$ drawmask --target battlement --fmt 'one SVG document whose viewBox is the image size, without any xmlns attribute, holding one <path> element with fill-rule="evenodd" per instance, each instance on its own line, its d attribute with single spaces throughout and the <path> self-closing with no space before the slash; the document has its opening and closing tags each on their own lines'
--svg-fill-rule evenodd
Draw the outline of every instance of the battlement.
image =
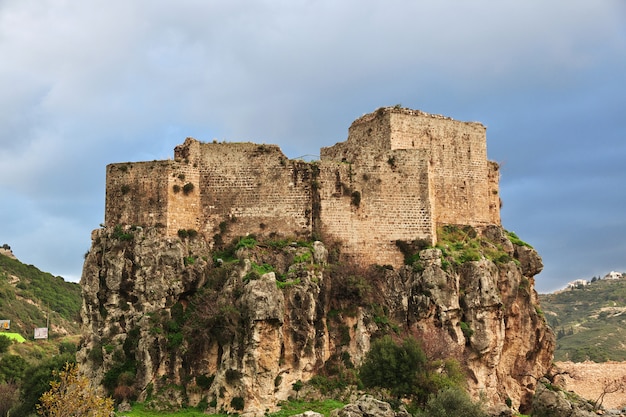
<svg viewBox="0 0 626 417">
<path fill-rule="evenodd" d="M 237 236 L 252 234 L 263 236 L 324 236 L 341 241 L 344 253 L 368 263 L 400 265 L 403 261 L 395 241 L 420 239 L 435 243 L 437 224 L 464 224 L 478 226 L 500 223 L 498 184 L 498 165 L 486 159 L 486 128 L 481 123 L 460 121 L 415 110 L 387 107 L 363 116 L 351 124 L 347 140 L 321 150 L 321 160 L 311 163 L 289 160 L 276 145 L 245 143 L 205 143 L 189 138 L 174 149 L 174 160 L 133 163 L 112 164 L 107 167 L 106 225 L 129 224 L 161 227 L 166 236 L 175 236 L 180 229 L 194 229 L 216 243 Z"/>
</svg>

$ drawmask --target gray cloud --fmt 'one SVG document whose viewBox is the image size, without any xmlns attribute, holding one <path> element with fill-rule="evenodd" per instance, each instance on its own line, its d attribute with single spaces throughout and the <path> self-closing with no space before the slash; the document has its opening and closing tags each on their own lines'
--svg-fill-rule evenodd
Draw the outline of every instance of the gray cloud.
<svg viewBox="0 0 626 417">
<path fill-rule="evenodd" d="M 88 3 L 26 0 L 0 3 L 0 194 L 2 198 L 0 236 L 25 261 L 69 278 L 79 276 L 83 253 L 89 247 L 89 232 L 103 220 L 104 166 L 115 161 L 164 159 L 171 156 L 173 147 L 189 135 L 208 142 L 214 138 L 278 143 L 290 157 L 319 153 L 319 148 L 345 139 L 351 120 L 380 106 L 397 104 L 467 120 L 479 120 L 488 126 L 489 157 L 502 163 L 503 223 L 540 249 L 547 267 L 537 280 L 539 290 L 556 289 L 569 280 L 626 268 L 622 235 L 626 233 L 622 214 L 626 123 L 621 113 L 626 104 L 626 59 L 625 6 L 619 0 L 597 3 L 575 0 L 564 5 L 533 1 L 512 3 L 435 1 L 306 1 L 274 2 L 152 1 L 114 2 L 98 0 Z"/>
</svg>

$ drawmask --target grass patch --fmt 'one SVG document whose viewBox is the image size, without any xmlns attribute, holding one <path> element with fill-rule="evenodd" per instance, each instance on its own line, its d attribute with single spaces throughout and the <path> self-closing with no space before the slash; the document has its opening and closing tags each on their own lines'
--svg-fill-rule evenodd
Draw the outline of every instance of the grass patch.
<svg viewBox="0 0 626 417">
<path fill-rule="evenodd" d="M 437 229 L 438 244 L 435 246 L 442 251 L 442 267 L 447 270 L 448 266 L 458 266 L 466 262 L 478 261 L 484 258 L 492 261 L 497 264 L 512 262 L 520 263 L 507 253 L 503 248 L 501 242 L 493 241 L 478 234 L 475 229 L 469 226 L 445 225 Z M 512 243 L 523 246 L 532 247 L 522 241 L 513 232 L 507 232 L 507 235 Z"/>
<path fill-rule="evenodd" d="M 325 416 L 329 416 L 332 410 L 343 407 L 346 404 L 335 400 L 329 400 L 308 402 L 304 401 L 292 401 L 280 403 L 281 410 L 273 413 L 270 413 L 269 416 L 274 417 L 286 417 L 302 413 L 309 410 L 323 414 Z"/>
<path fill-rule="evenodd" d="M 144 403 L 136 403 L 132 405 L 132 410 L 120 414 L 129 417 L 160 417 L 164 416 L 185 417 L 206 417 L 207 415 L 202 411 L 195 408 L 189 408 L 180 410 L 176 412 L 162 412 L 151 410 L 146 409 Z M 227 414 L 214 414 L 217 416 L 224 416 Z"/>
<path fill-rule="evenodd" d="M 343 407 L 345 404 L 336 400 L 313 401 L 311 402 L 295 401 L 281 402 L 279 411 L 268 414 L 272 417 L 286 417 L 301 413 L 310 410 L 323 414 L 325 416 L 329 416 L 332 410 Z M 124 416 L 131 417 L 160 417 L 164 416 L 181 417 L 205 417 L 209 415 L 196 408 L 189 408 L 174 412 L 160 412 L 146 409 L 144 403 L 136 403 L 132 405 L 132 410 L 123 413 Z M 226 414 L 211 414 L 214 416 L 226 416 Z"/>
</svg>

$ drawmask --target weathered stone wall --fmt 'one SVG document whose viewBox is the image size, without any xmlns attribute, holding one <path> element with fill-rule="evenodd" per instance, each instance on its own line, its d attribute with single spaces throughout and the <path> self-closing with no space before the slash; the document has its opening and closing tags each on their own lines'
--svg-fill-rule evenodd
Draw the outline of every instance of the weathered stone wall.
<svg viewBox="0 0 626 417">
<path fill-rule="evenodd" d="M 341 161 L 356 162 L 362 158 L 364 152 L 379 152 L 383 153 L 387 150 L 423 150 L 429 153 L 428 171 L 432 179 L 434 209 L 432 218 L 435 224 L 466 224 L 476 226 L 492 224 L 500 224 L 497 165 L 487 160 L 485 127 L 481 123 L 456 121 L 447 117 L 429 114 L 415 110 L 391 108 L 383 108 L 357 119 L 350 127 L 348 141 L 321 150 L 321 158 Z"/>
<path fill-rule="evenodd" d="M 396 245 L 396 240 L 406 240 L 423 239 L 433 244 L 434 234 L 428 172 L 428 160 L 425 153 L 396 150 L 383 153 L 364 154 L 356 163 L 322 161 L 320 168 L 321 225 L 324 236 L 329 236 L 343 242 L 343 252 L 356 258 L 365 265 L 370 264 L 381 264 L 402 265 L 403 259 Z"/>
<path fill-rule="evenodd" d="M 347 141 L 321 150 L 321 161 L 316 163 L 288 160 L 277 146 L 248 143 L 202 143 L 190 138 L 175 148 L 174 161 L 114 164 L 107 168 L 106 224 L 162 225 L 165 235 L 173 236 L 181 229 L 193 229 L 225 242 L 242 235 L 289 236 L 323 233 L 325 237 L 342 241 L 344 253 L 360 258 L 360 262 L 399 265 L 403 262 L 394 241 L 422 239 L 434 243 L 436 239 L 436 227 L 440 224 L 463 224 L 477 226 L 500 224 L 498 187 L 499 175 L 497 164 L 487 160 L 485 128 L 482 124 L 455 121 L 449 118 L 408 109 L 381 108 L 356 120 L 350 128 Z"/>
<path fill-rule="evenodd" d="M 261 235 L 296 235 L 310 233 L 312 225 L 311 200 L 311 187 L 314 167 L 308 164 L 288 160 L 277 146 L 248 143 L 203 143 L 198 146 L 196 141 L 189 140 L 178 150 L 187 155 L 187 163 L 198 167 L 198 183 L 200 212 L 198 229 L 211 236 L 221 233 L 223 238 L 252 234 Z M 188 145 L 189 152 L 182 151 Z"/>
<path fill-rule="evenodd" d="M 172 169 L 172 161 L 157 161 L 153 162 L 125 163 L 110 164 L 107 167 L 105 218 L 105 223 L 108 227 L 120 224 L 137 225 L 166 226 L 168 222 L 167 204 L 168 200 L 167 178 Z"/>
</svg>

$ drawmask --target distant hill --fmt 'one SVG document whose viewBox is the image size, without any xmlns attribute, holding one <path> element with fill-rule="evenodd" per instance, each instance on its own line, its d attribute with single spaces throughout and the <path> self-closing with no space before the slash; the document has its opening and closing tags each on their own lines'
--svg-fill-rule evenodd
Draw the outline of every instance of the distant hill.
<svg viewBox="0 0 626 417">
<path fill-rule="evenodd" d="M 50 338 L 53 339 L 60 336 L 75 335 L 79 333 L 79 314 L 81 303 L 81 293 L 80 286 L 76 283 L 66 282 L 63 278 L 41 271 L 34 266 L 21 263 L 5 248 L 0 254 L 0 320 L 11 320 L 10 332 L 21 334 L 26 339 L 33 339 L 34 327 L 45 327 L 48 313 L 50 321 Z"/>
<path fill-rule="evenodd" d="M 613 361 L 626 361 L 626 277 L 622 274 L 611 273 L 604 279 L 595 278 L 589 281 L 581 280 L 574 282 L 565 290 L 550 294 L 541 294 L 539 298 L 545 317 L 557 336 L 557 348 L 555 352 L 555 361 L 568 361 L 581 362 L 587 360 L 598 362 Z"/>
</svg>

